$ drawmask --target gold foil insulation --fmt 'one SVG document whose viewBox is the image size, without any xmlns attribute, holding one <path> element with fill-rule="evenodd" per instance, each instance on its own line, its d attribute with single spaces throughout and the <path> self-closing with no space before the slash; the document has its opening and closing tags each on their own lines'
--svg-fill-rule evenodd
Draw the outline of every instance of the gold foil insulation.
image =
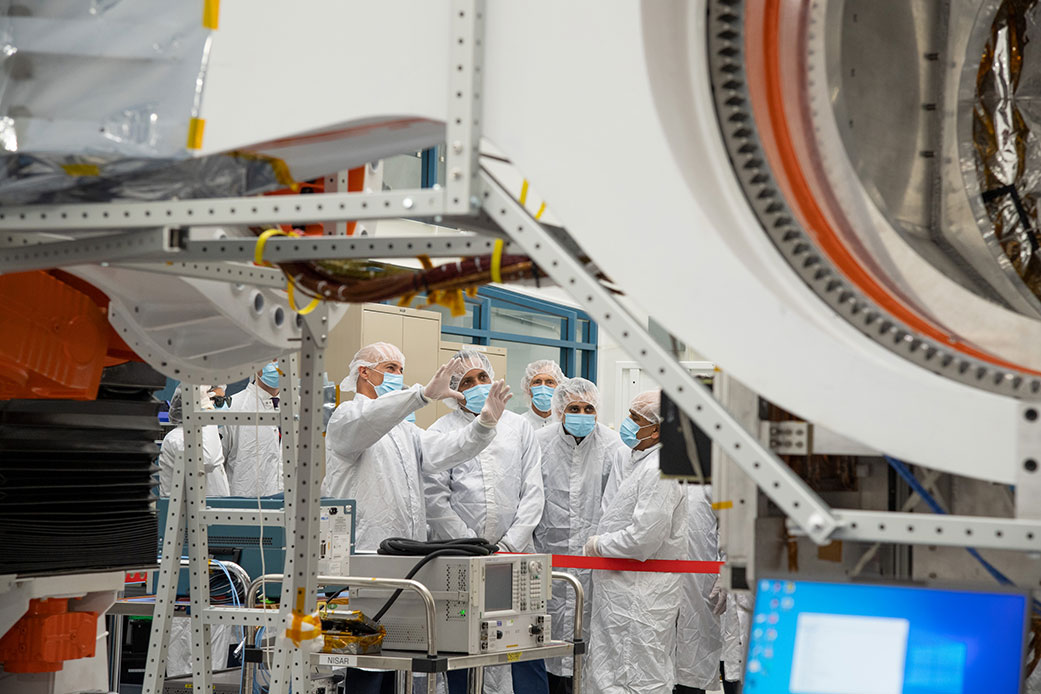
<svg viewBox="0 0 1041 694">
<path fill-rule="evenodd" d="M 371 620 L 359 611 L 350 611 L 338 609 L 329 612 L 325 604 L 319 603 L 319 608 L 324 638 L 322 652 L 359 655 L 379 653 L 386 633 L 385 627 Z M 333 607 L 346 605 L 346 601 L 333 600 Z"/>
<path fill-rule="evenodd" d="M 1041 297 L 1041 249 L 1037 232 L 1037 203 L 1041 190 L 1041 143 L 1037 140 L 1041 129 L 1041 109 L 1037 102 L 1041 95 L 1041 66 L 1037 56 L 1031 57 L 1028 47 L 1031 36 L 1041 36 L 1035 11 L 1037 0 L 1003 0 L 994 17 L 978 68 L 972 122 L 977 174 L 988 220 L 979 220 L 985 238 L 1000 247 L 1014 270 L 1036 296 Z"/>
</svg>

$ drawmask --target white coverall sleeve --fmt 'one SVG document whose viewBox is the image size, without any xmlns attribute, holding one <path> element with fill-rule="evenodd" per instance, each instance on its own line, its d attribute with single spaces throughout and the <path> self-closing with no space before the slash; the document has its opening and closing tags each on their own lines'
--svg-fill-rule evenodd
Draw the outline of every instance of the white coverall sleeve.
<svg viewBox="0 0 1041 694">
<path fill-rule="evenodd" d="M 524 427 L 525 433 L 523 440 L 521 496 L 513 523 L 500 541 L 509 549 L 516 552 L 533 551 L 533 534 L 542 517 L 545 501 L 541 464 L 541 451 L 540 446 L 530 427 Z"/>
<path fill-rule="evenodd" d="M 678 485 L 663 486 L 655 483 L 659 480 L 642 479 L 639 483 L 637 500 L 632 520 L 628 526 L 619 530 L 601 535 L 597 538 L 597 549 L 600 556 L 636 559 L 644 562 L 658 552 L 668 538 L 671 531 L 673 519 L 677 504 L 683 501 L 682 497 L 677 499 Z M 634 470 L 629 474 L 639 474 Z"/>
<path fill-rule="evenodd" d="M 449 432 L 415 429 L 418 436 L 422 455 L 421 463 L 424 473 L 434 473 L 445 470 L 478 456 L 491 442 L 495 437 L 496 432 L 495 428 L 489 428 L 480 423 L 477 418 L 465 427 Z"/>
<path fill-rule="evenodd" d="M 452 469 L 424 475 L 424 482 L 427 510 L 427 521 L 430 531 L 430 539 L 437 540 L 444 540 L 458 538 L 477 538 L 477 534 L 466 525 L 452 507 L 450 501 L 450 486 Z"/>
<path fill-rule="evenodd" d="M 327 427 L 326 446 L 341 458 L 350 458 L 367 450 L 405 419 L 407 415 L 428 403 L 422 392 L 422 386 L 416 385 L 406 390 L 388 393 L 376 399 L 371 399 L 359 394 L 349 407 L 339 406 L 330 419 Z"/>
</svg>

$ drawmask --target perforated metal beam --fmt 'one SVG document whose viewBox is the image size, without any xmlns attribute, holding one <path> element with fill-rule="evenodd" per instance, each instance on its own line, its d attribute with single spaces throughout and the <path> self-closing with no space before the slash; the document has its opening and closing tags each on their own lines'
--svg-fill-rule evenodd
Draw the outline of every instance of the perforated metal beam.
<svg viewBox="0 0 1041 694">
<path fill-rule="evenodd" d="M 408 217 L 427 218 L 445 213 L 444 204 L 444 191 L 432 188 L 368 193 L 336 193 L 254 197 L 221 198 L 151 202 L 117 202 L 53 205 L 6 206 L 0 208 L 0 230 L 44 231 L 102 229 L 128 229 L 159 226 L 230 225 L 253 225 Z"/>
<path fill-rule="evenodd" d="M 170 230 L 155 228 L 113 234 L 99 235 L 64 241 L 51 241 L 14 246 L 15 242 L 25 242 L 25 235 L 18 235 L 18 241 L 13 236 L 5 240 L 8 246 L 0 249 L 0 273 L 29 271 L 82 263 L 108 262 L 128 258 L 146 257 L 163 254 L 173 249 L 174 243 Z"/>
</svg>

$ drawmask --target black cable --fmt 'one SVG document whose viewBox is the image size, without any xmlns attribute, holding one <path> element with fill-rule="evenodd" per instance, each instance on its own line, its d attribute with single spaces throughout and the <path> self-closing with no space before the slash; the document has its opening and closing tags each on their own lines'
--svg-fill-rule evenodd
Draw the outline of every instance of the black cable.
<svg viewBox="0 0 1041 694">
<path fill-rule="evenodd" d="M 397 537 L 384 539 L 378 550 L 379 554 L 393 556 L 423 556 L 421 560 L 415 564 L 404 578 L 412 579 L 422 567 L 438 556 L 486 556 L 498 552 L 498 546 L 482 538 L 461 538 L 443 541 L 421 541 Z M 401 594 L 403 589 L 397 589 L 371 620 L 378 623 Z M 344 591 L 346 587 L 338 590 L 326 599 L 328 604 Z"/>
</svg>

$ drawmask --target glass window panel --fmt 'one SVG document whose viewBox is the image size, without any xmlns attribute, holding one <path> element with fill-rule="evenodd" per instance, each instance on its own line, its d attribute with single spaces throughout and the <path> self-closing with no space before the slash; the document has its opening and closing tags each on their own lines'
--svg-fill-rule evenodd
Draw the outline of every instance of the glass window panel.
<svg viewBox="0 0 1041 694">
<path fill-rule="evenodd" d="M 561 340 L 561 332 L 564 319 L 560 317 L 538 313 L 523 309 L 506 308 L 492 305 L 491 310 L 491 331 L 496 332 L 502 332 L 557 340 Z"/>
<path fill-rule="evenodd" d="M 592 350 L 578 350 L 578 357 L 580 366 L 578 374 L 589 374 L 587 377 L 595 383 L 597 375 L 594 368 L 591 372 L 590 367 L 593 363 L 593 358 L 596 352 Z"/>
<path fill-rule="evenodd" d="M 589 326 L 591 321 L 579 318 L 577 322 L 576 341 L 585 342 L 589 340 Z"/>
<path fill-rule="evenodd" d="M 505 378 L 516 394 L 509 402 L 507 406 L 511 411 L 522 413 L 531 405 L 526 393 L 521 392 L 520 385 L 527 365 L 533 361 L 544 359 L 551 359 L 559 363 L 560 357 L 560 348 L 546 346 L 493 339 L 489 342 L 491 346 L 507 348 L 507 374 L 496 374 L 496 378 Z"/>
</svg>

